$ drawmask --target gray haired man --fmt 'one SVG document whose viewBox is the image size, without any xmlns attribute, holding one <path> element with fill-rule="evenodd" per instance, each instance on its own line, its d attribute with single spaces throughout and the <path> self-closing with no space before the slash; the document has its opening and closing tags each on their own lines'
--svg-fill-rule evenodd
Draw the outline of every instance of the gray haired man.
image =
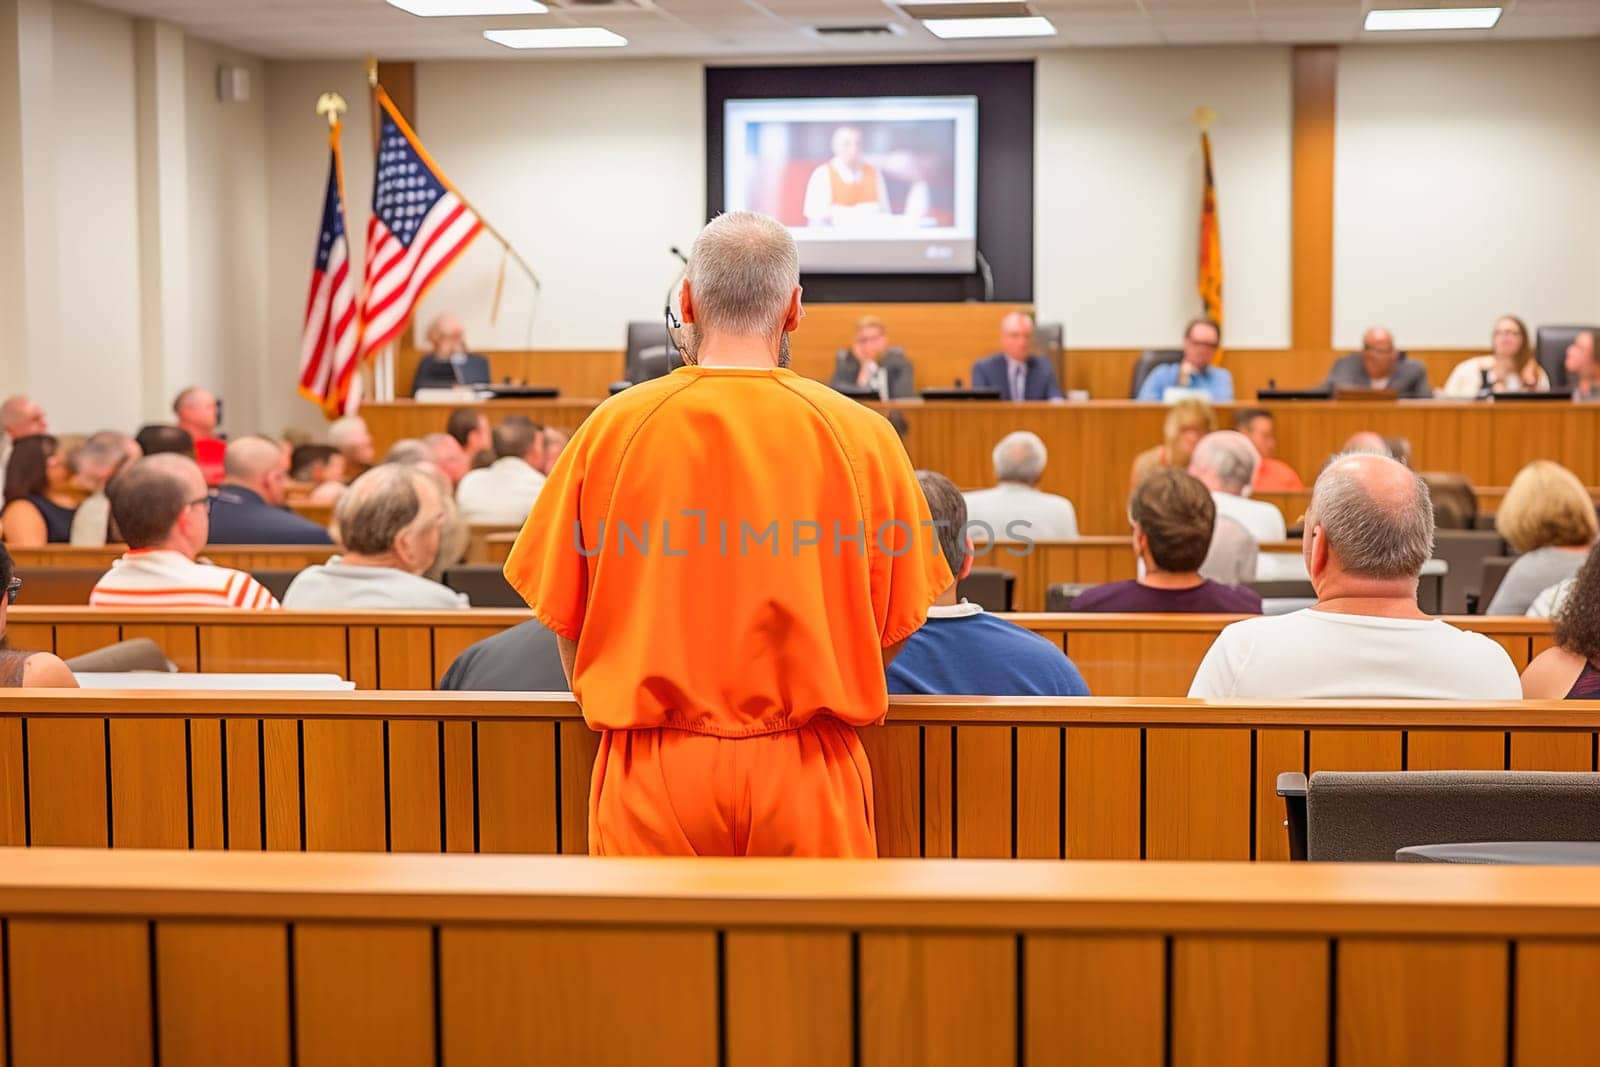
<svg viewBox="0 0 1600 1067">
<path fill-rule="evenodd" d="M 1075 540 L 1079 533 L 1075 508 L 1070 499 L 1038 490 L 1048 459 L 1047 447 L 1038 435 L 1027 431 L 1016 431 L 1006 435 L 993 449 L 992 460 L 996 486 L 966 494 L 966 505 L 975 540 L 1010 542 Z"/>
<path fill-rule="evenodd" d="M 1336 698 L 1385 698 L 1519 700 L 1522 692 L 1518 674 L 1506 652 L 1492 639 L 1453 627 L 1420 611 L 1416 597 L 1419 573 L 1432 551 L 1434 524 L 1428 488 L 1416 474 L 1390 458 L 1368 454 L 1346 454 L 1336 458 L 1317 479 L 1305 521 L 1304 558 L 1318 600 L 1314 607 L 1286 615 L 1242 621 L 1224 628 L 1201 663 L 1188 693 L 1191 697 L 1261 699 Z"/>
</svg>

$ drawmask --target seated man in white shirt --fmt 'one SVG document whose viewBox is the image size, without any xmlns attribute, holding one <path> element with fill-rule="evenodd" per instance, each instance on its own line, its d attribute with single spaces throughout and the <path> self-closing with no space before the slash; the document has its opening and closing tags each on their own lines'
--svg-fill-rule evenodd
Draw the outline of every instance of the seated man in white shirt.
<svg viewBox="0 0 1600 1067">
<path fill-rule="evenodd" d="M 1230 518 L 1238 522 L 1261 544 L 1286 541 L 1286 525 L 1281 511 L 1274 504 L 1248 499 L 1248 493 L 1261 458 L 1252 443 L 1243 433 L 1229 430 L 1209 433 L 1195 446 L 1188 472 L 1211 489 L 1218 516 Z"/>
<path fill-rule="evenodd" d="M 1008 434 L 994 448 L 992 456 L 996 487 L 966 493 L 968 522 L 975 540 L 1010 542 L 1075 540 L 1079 534 L 1074 504 L 1064 497 L 1039 491 L 1036 487 L 1042 477 L 1049 456 L 1043 441 L 1033 432 L 1019 431 Z"/>
<path fill-rule="evenodd" d="M 114 521 L 130 548 L 97 583 L 90 596 L 91 607 L 181 607 L 278 609 L 278 601 L 248 573 L 195 561 L 209 537 L 210 498 L 201 470 L 192 458 L 175 453 L 161 453 L 139 459 L 121 472 L 106 488 Z"/>
<path fill-rule="evenodd" d="M 1220 633 L 1196 672 L 1188 696 L 1219 699 L 1382 698 L 1519 700 L 1522 692 L 1518 673 L 1504 649 L 1486 636 L 1460 630 L 1423 613 L 1417 605 L 1418 576 L 1431 553 L 1435 525 L 1427 487 L 1414 473 L 1392 459 L 1366 454 L 1338 456 L 1317 479 L 1305 520 L 1304 558 L 1318 602 L 1310 609 L 1231 624 Z"/>
<path fill-rule="evenodd" d="M 497 459 L 487 467 L 470 471 L 461 479 L 456 492 L 456 502 L 462 517 L 468 524 L 519 526 L 525 521 L 545 481 L 545 475 L 539 472 L 543 462 L 543 427 L 524 416 L 511 415 L 492 431 L 492 445 Z"/>
<path fill-rule="evenodd" d="M 447 511 L 439 485 L 447 483 L 410 464 L 382 464 L 359 476 L 339 502 L 334 516 L 347 551 L 324 564 L 309 566 L 294 578 L 285 595 L 284 606 L 291 609 L 372 609 L 449 610 L 469 607 L 467 597 L 421 575 L 434 564 Z"/>
</svg>

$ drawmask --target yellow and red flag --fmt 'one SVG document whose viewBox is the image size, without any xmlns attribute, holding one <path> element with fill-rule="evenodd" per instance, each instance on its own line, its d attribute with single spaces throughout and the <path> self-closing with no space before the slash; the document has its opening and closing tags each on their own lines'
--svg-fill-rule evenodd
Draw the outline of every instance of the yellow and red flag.
<svg viewBox="0 0 1600 1067">
<path fill-rule="evenodd" d="M 1223 270 L 1211 150 L 1208 133 L 1202 129 L 1200 137 L 1204 164 L 1204 185 L 1199 232 L 1197 287 L 1205 314 L 1219 324 L 1223 322 Z"/>
</svg>

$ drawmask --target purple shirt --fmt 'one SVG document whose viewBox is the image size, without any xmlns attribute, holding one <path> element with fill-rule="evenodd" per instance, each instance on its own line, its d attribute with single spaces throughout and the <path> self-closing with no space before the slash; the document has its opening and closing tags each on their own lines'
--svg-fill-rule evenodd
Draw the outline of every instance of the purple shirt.
<svg viewBox="0 0 1600 1067">
<path fill-rule="evenodd" d="M 1142 585 L 1135 580 L 1125 580 L 1095 586 L 1078 595 L 1071 605 L 1071 612 L 1137 613 L 1197 613 L 1262 614 L 1262 601 L 1260 595 L 1248 588 L 1227 586 L 1207 579 L 1193 588 L 1174 590 L 1160 589 Z"/>
</svg>

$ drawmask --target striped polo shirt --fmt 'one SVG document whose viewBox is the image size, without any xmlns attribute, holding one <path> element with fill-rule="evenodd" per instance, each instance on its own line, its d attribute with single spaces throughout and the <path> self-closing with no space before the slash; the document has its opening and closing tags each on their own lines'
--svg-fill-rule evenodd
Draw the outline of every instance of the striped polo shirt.
<svg viewBox="0 0 1600 1067">
<path fill-rule="evenodd" d="M 281 607 L 276 598 L 248 573 L 194 561 L 173 550 L 146 549 L 129 551 L 113 563 L 111 568 L 97 583 L 90 596 L 90 605 L 104 607 L 168 607 L 235 608 L 255 610 L 276 610 Z"/>
</svg>

